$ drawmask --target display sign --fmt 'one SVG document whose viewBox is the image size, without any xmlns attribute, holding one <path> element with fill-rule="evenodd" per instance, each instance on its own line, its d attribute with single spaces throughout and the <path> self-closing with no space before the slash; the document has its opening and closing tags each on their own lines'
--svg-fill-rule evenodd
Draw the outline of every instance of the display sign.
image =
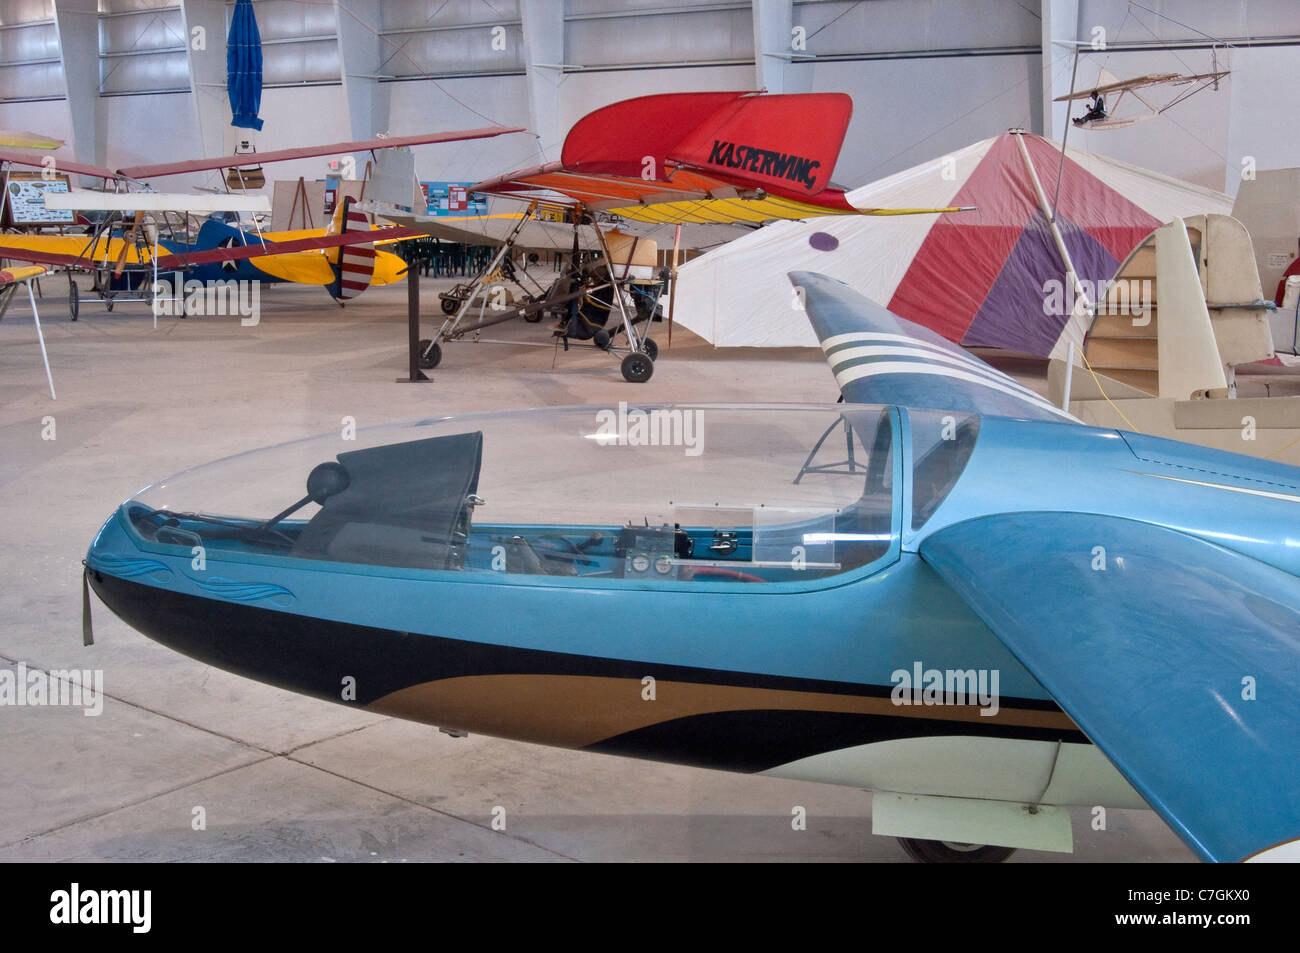
<svg viewBox="0 0 1300 953">
<path fill-rule="evenodd" d="M 468 189 L 472 182 L 433 182 L 421 181 L 420 186 L 424 197 L 427 215 L 436 216 L 470 216 L 487 214 L 487 196 L 471 194 Z"/>
<path fill-rule="evenodd" d="M 68 175 L 54 172 L 50 178 L 45 178 L 43 173 L 10 172 L 6 182 L 6 218 L 8 223 L 19 225 L 37 224 L 42 225 L 75 224 L 76 212 L 70 209 L 47 209 L 44 200 L 46 193 L 70 193 L 70 184 Z"/>
</svg>

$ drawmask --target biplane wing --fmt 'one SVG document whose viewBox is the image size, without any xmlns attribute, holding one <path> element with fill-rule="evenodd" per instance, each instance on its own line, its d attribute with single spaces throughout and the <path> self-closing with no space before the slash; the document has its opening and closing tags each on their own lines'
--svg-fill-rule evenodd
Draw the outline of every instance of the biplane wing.
<svg viewBox="0 0 1300 953">
<path fill-rule="evenodd" d="M 351 231 L 343 233 L 290 240 L 291 241 L 263 243 L 251 235 L 249 244 L 190 251 L 181 251 L 158 256 L 157 265 L 159 269 L 181 269 L 192 266 L 250 259 L 265 256 L 282 256 L 290 253 L 337 248 L 351 245 L 372 244 L 378 239 L 372 231 Z M 412 230 L 395 227 L 383 230 L 385 240 L 397 240 L 418 237 L 421 233 Z"/>
<path fill-rule="evenodd" d="M 106 179 L 127 178 L 136 180 L 297 159 L 426 144 L 433 144 L 491 137 L 523 131 L 522 127 L 489 126 L 475 129 L 455 130 L 411 136 L 334 143 L 257 153 L 240 154 L 156 164 L 143 164 L 114 170 L 106 167 L 56 158 L 54 168 L 59 171 Z M 37 168 L 46 167 L 45 157 L 31 155 L 0 149 L 0 161 Z M 0 146 L 11 145 L 0 134 Z"/>
<path fill-rule="evenodd" d="M 64 267 L 92 270 L 105 267 L 105 262 L 136 266 L 153 264 L 148 245 L 138 246 L 121 238 L 99 238 L 92 241 L 84 236 L 42 236 L 6 235 L 0 245 L 0 258 Z M 298 238 L 288 241 L 260 241 L 255 234 L 246 234 L 247 244 L 192 250 L 168 251 L 161 244 L 156 266 L 161 270 L 183 269 L 192 266 L 258 258 L 288 257 L 292 254 L 376 242 L 375 232 L 383 232 L 383 241 L 396 241 L 419 236 L 421 231 L 391 227 L 372 231 Z M 277 277 L 275 266 L 265 267 L 259 261 L 258 268 Z M 329 283 L 312 280 L 307 283 Z"/>
<path fill-rule="evenodd" d="M 47 273 L 47 269 L 40 265 L 30 265 L 14 268 L 0 269 L 0 288 L 19 282 L 38 278 Z"/>
<path fill-rule="evenodd" d="M 68 267 L 89 270 L 102 266 L 105 261 L 116 262 L 125 248 L 126 253 L 125 264 L 135 265 L 142 264 L 134 244 L 119 238 L 101 238 L 92 240 L 86 236 L 58 236 L 9 234 L 0 239 L 0 258 L 58 267 Z"/>
<path fill-rule="evenodd" d="M 368 140 L 335 143 L 257 153 L 238 154 L 168 163 L 138 165 L 119 169 L 117 174 L 134 179 L 145 179 L 196 172 L 298 159 L 417 145 L 441 143 L 493 137 L 505 134 L 524 131 L 522 127 L 491 126 L 473 129 L 457 130 L 412 136 L 379 138 Z"/>
<path fill-rule="evenodd" d="M 105 167 L 54 157 L 53 171 L 71 173 L 105 179 L 113 179 L 117 176 L 114 171 Z M 42 169 L 47 168 L 46 157 L 15 152 L 0 149 L 0 162 Z"/>
<path fill-rule="evenodd" d="M 578 206 L 651 223 L 748 223 L 838 214 L 896 214 L 902 211 L 953 211 L 957 209 L 863 210 L 854 207 L 841 189 L 829 183 L 852 111 L 850 97 L 837 93 L 771 95 L 745 92 L 705 92 L 652 95 L 616 103 L 586 115 L 568 132 L 559 162 L 508 173 L 476 184 L 470 190 L 570 208 Z"/>
</svg>

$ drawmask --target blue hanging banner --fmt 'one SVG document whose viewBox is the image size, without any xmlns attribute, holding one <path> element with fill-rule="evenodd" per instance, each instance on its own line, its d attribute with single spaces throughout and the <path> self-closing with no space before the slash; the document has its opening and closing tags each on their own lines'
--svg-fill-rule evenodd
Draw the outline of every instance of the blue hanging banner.
<svg viewBox="0 0 1300 953">
<path fill-rule="evenodd" d="M 264 122 L 258 118 L 262 86 L 262 54 L 260 34 L 251 0 L 237 0 L 231 22 L 227 47 L 228 93 L 232 111 L 232 125 L 260 131 Z"/>
</svg>

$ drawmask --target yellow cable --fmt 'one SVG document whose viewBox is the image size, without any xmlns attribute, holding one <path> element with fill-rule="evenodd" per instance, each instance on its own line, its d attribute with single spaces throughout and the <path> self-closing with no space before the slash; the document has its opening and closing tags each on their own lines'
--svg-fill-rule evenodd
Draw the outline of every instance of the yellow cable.
<svg viewBox="0 0 1300 953">
<path fill-rule="evenodd" d="M 1110 405 L 1123 420 L 1128 427 L 1130 431 L 1140 434 L 1143 433 L 1136 428 L 1123 412 L 1106 393 L 1102 386 L 1098 376 L 1091 366 L 1082 347 L 1079 347 L 1078 352 L 1092 376 L 1099 390 Z"/>
<path fill-rule="evenodd" d="M 1286 450 L 1300 442 L 1300 437 L 1298 437 L 1285 445 L 1279 448 L 1272 453 L 1264 456 L 1263 459 L 1271 459 Z"/>
</svg>

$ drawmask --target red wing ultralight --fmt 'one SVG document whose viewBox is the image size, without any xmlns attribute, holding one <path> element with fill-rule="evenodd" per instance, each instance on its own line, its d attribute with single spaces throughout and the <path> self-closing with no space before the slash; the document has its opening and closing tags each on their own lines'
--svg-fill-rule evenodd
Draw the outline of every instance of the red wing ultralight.
<svg viewBox="0 0 1300 953">
<path fill-rule="evenodd" d="M 745 92 L 705 92 L 652 95 L 616 103 L 585 116 L 568 132 L 559 162 L 511 173 L 476 184 L 471 190 L 569 207 L 579 205 L 636 220 L 655 222 L 759 222 L 778 218 L 799 219 L 818 215 L 952 210 L 860 210 L 849 204 L 843 190 L 829 183 L 853 109 L 850 97 L 837 93 L 771 95 Z"/>
</svg>

